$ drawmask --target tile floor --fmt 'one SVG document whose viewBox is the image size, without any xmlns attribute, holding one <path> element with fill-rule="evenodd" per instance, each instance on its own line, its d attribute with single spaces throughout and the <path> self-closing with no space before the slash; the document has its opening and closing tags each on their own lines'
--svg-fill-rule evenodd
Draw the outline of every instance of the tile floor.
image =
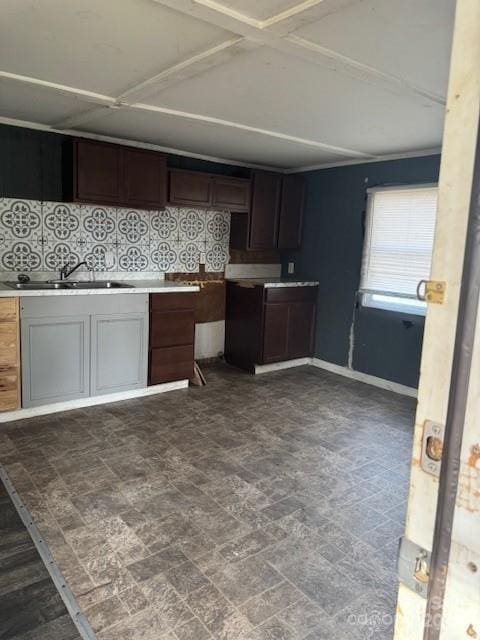
<svg viewBox="0 0 480 640">
<path fill-rule="evenodd" d="M 0 482 L 0 639 L 5 640 L 80 640 L 80 635 L 75 627 L 57 590 L 31 539 L 1 481 Z"/>
<path fill-rule="evenodd" d="M 0 459 L 33 515 L 79 603 L 87 615 L 100 640 L 296 640 L 391 639 L 396 590 L 396 549 L 403 527 L 415 401 L 307 367 L 253 377 L 222 364 L 206 370 L 208 386 L 13 423 L 0 427 Z"/>
</svg>

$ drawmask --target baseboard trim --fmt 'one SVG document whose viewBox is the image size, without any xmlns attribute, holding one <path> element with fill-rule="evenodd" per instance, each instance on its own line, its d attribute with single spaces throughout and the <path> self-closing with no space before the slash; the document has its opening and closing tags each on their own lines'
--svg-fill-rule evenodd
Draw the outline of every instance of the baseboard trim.
<svg viewBox="0 0 480 640">
<path fill-rule="evenodd" d="M 311 364 L 315 367 L 361 382 L 386 390 L 403 395 L 416 398 L 418 393 L 417 389 L 381 378 L 360 372 L 316 358 L 311 358 Z"/>
<path fill-rule="evenodd" d="M 131 390 L 109 394 L 56 403 L 1 413 L 0 414 L 0 423 L 51 414 L 86 407 L 117 402 L 134 398 L 143 397 L 163 393 L 188 387 L 189 380 L 183 380 L 155 385 L 140 389 Z"/>
<path fill-rule="evenodd" d="M 306 365 L 310 365 L 312 359 L 308 357 L 304 358 L 300 358 L 263 365 L 254 364 L 254 374 L 256 375 L 300 366 Z"/>
</svg>

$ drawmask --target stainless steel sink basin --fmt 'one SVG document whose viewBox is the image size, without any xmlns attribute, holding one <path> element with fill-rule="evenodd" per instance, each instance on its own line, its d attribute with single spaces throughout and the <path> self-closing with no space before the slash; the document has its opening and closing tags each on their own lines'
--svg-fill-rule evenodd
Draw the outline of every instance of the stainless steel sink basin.
<svg viewBox="0 0 480 640">
<path fill-rule="evenodd" d="M 70 289 L 99 289 L 122 288 L 130 288 L 134 285 L 113 281 L 98 281 L 96 282 L 70 282 L 65 283 L 66 287 Z"/>
<path fill-rule="evenodd" d="M 23 283 L 19 282 L 11 281 L 9 282 L 4 282 L 5 285 L 11 288 L 21 290 L 47 290 L 64 289 L 69 288 L 63 283 L 35 282 L 27 282 Z"/>
<path fill-rule="evenodd" d="M 80 289 L 101 289 L 124 288 L 130 288 L 134 285 L 113 281 L 105 281 L 89 282 L 85 281 L 59 282 L 44 282 L 34 281 L 23 283 L 9 281 L 11 282 L 4 282 L 4 284 L 11 288 L 19 290 L 56 290 L 60 289 L 65 290 Z"/>
</svg>

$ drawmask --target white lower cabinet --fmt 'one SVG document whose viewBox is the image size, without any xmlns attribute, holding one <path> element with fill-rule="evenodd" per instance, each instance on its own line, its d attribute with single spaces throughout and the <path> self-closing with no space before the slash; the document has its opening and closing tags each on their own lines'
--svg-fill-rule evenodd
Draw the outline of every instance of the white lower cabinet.
<svg viewBox="0 0 480 640">
<path fill-rule="evenodd" d="M 118 314 L 114 315 L 91 316 L 91 378 L 90 383 L 91 395 L 101 395 L 113 392 L 138 388 L 143 388 L 147 386 L 147 369 L 148 331 L 146 314 Z"/>
<path fill-rule="evenodd" d="M 111 294 L 107 296 L 80 296 L 21 298 L 22 403 L 24 408 L 147 387 L 148 343 L 148 294 Z"/>
<path fill-rule="evenodd" d="M 89 355 L 90 345 L 90 317 L 82 315 L 75 317 L 50 317 L 21 319 L 22 389 L 23 407 L 29 407 L 87 397 L 90 395 Z"/>
</svg>

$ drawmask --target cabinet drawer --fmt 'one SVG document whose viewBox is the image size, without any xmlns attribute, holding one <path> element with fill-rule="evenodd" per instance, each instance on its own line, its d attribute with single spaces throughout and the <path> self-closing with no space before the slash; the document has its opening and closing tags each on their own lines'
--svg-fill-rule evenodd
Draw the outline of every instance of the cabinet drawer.
<svg viewBox="0 0 480 640">
<path fill-rule="evenodd" d="M 149 384 L 152 385 L 166 382 L 191 378 L 193 374 L 194 350 L 194 344 L 187 346 L 183 346 L 159 348 L 152 349 L 150 353 Z"/>
<path fill-rule="evenodd" d="M 318 286 L 308 286 L 306 287 L 295 287 L 273 288 L 267 288 L 265 292 L 265 300 L 267 303 L 286 302 L 309 301 L 316 301 Z"/>
<path fill-rule="evenodd" d="M 0 322 L 0 361 L 3 366 L 16 366 L 18 363 L 18 328 L 16 322 Z"/>
<path fill-rule="evenodd" d="M 0 298 L 0 322 L 8 321 L 15 322 L 18 316 L 18 298 Z"/>
<path fill-rule="evenodd" d="M 151 311 L 164 311 L 188 309 L 195 309 L 196 303 L 196 292 L 188 293 L 183 293 L 168 293 L 150 294 L 150 305 Z"/>
<path fill-rule="evenodd" d="M 194 340 L 195 325 L 194 310 L 189 309 L 187 310 L 179 310 L 160 312 L 152 312 L 150 318 L 150 346 L 151 348 L 193 344 Z"/>
<path fill-rule="evenodd" d="M 19 378 L 17 369 L 15 368 L 8 369 L 0 366 L 0 411 L 14 410 L 19 408 L 19 395 L 18 391 L 19 385 Z"/>
</svg>

